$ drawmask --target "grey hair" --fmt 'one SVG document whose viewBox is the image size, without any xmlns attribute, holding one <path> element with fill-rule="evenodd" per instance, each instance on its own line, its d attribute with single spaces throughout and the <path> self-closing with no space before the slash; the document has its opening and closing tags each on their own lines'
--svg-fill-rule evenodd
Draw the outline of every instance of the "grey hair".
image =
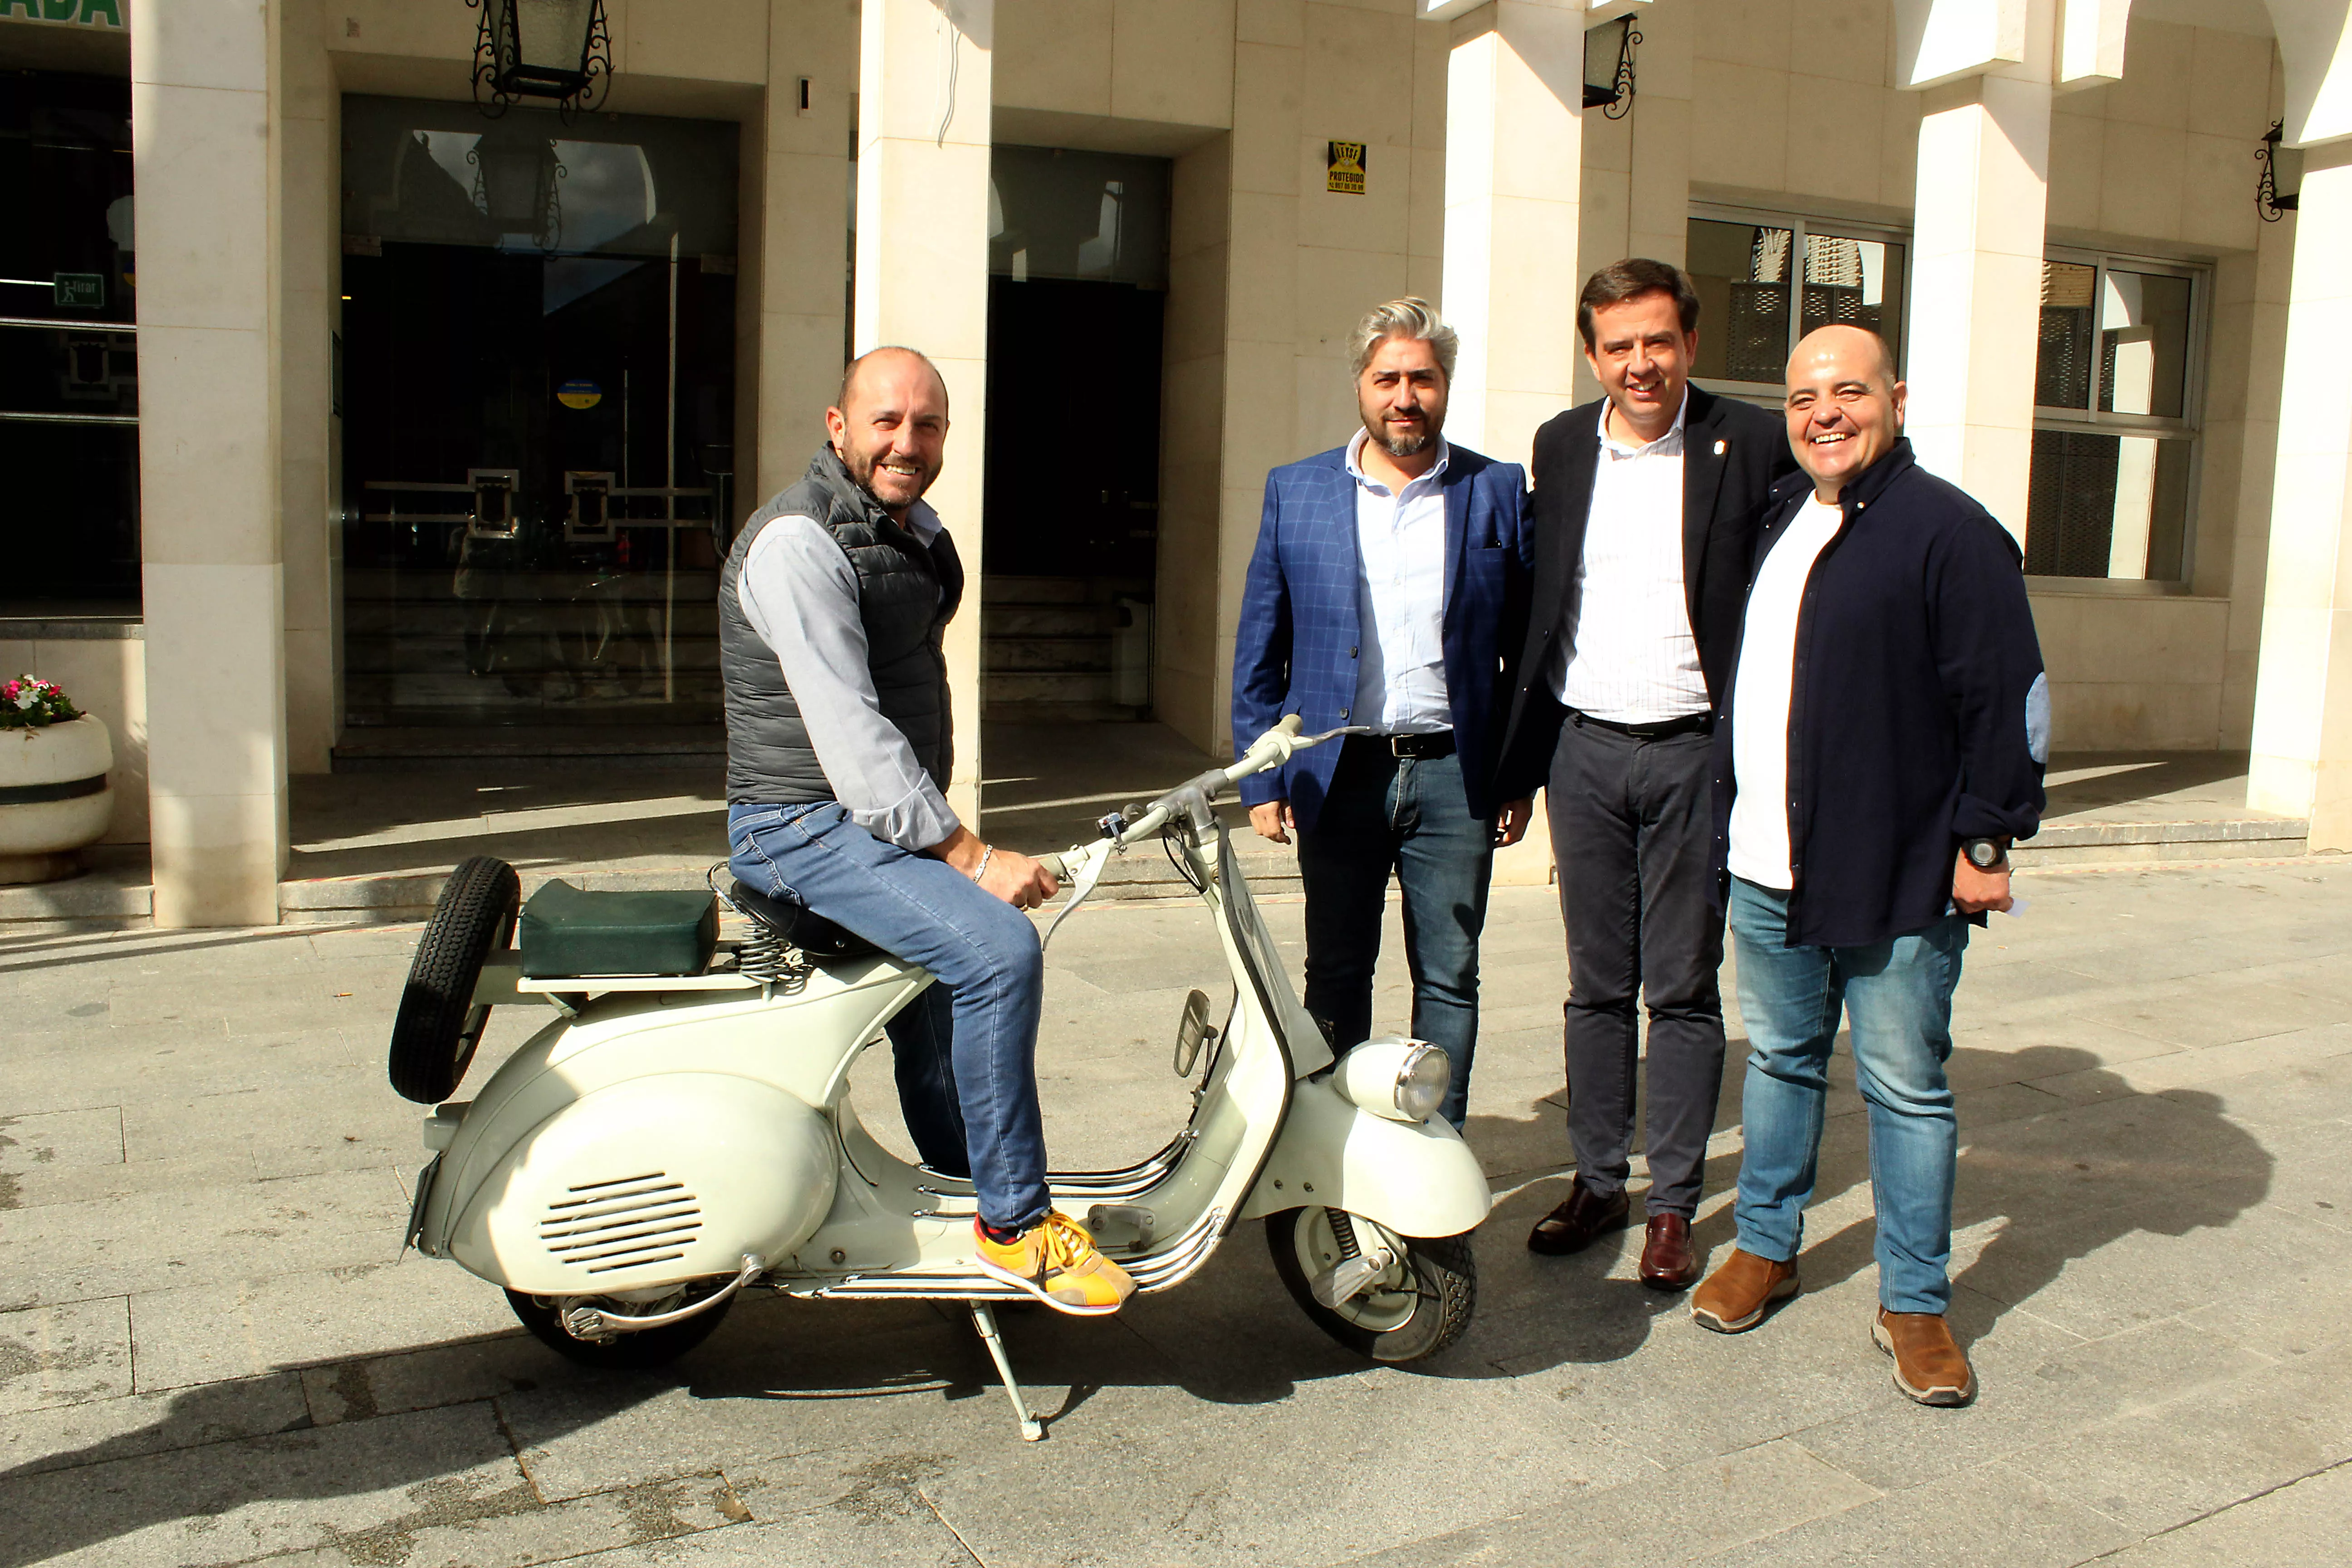
<svg viewBox="0 0 2352 1568">
<path fill-rule="evenodd" d="M 1381 304 L 1364 315 L 1350 336 L 1351 378 L 1360 376 L 1379 344 L 1391 337 L 1400 337 L 1429 343 L 1448 383 L 1454 374 L 1458 350 L 1458 336 L 1428 300 L 1416 297 L 1406 297 Z"/>
</svg>

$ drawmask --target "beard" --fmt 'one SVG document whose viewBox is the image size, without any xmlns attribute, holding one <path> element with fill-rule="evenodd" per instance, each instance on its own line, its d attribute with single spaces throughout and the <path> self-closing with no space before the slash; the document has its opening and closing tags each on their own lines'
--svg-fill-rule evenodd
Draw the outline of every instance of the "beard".
<svg viewBox="0 0 2352 1568">
<path fill-rule="evenodd" d="M 1370 440 L 1393 458 L 1412 457 L 1429 448 L 1437 438 L 1438 422 L 1426 416 L 1418 431 L 1410 434 L 1393 435 L 1390 433 L 1386 422 L 1376 415 L 1359 411 Z"/>
<path fill-rule="evenodd" d="M 886 508 L 905 503 L 889 501 L 879 493 L 873 480 L 881 453 L 854 449 L 840 454 L 849 476 L 858 488 Z M 926 493 L 937 478 L 937 468 L 927 468 L 919 473 L 915 482 L 915 500 Z M 894 479 L 905 478 L 894 475 Z"/>
</svg>

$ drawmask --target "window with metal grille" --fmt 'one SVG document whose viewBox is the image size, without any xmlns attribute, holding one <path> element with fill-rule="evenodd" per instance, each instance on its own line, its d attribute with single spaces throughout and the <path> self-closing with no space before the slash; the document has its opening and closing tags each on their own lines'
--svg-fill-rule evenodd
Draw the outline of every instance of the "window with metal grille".
<svg viewBox="0 0 2352 1568">
<path fill-rule="evenodd" d="M 1901 364 L 1906 247 L 1901 232 L 1793 214 L 1710 206 L 1696 207 L 1687 223 L 1686 268 L 1701 300 L 1700 338 L 1693 377 L 1708 389 L 1778 408 L 1782 401 L 1786 362 L 1801 337 L 1822 326 L 1843 322 L 1865 327 L 1886 338 Z"/>
</svg>

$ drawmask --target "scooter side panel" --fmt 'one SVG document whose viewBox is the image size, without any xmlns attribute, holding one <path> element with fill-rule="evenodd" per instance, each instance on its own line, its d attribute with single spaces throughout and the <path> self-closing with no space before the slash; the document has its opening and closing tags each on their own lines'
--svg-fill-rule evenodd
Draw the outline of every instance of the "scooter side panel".
<svg viewBox="0 0 2352 1568">
<path fill-rule="evenodd" d="M 608 1087 L 683 1072 L 716 1073 L 771 1084 L 808 1105 L 822 1106 L 837 1078 L 886 1017 L 929 979 L 922 971 L 887 960 L 814 973 L 802 992 L 761 997 L 755 993 L 623 994 L 598 999 L 577 1018 L 552 1022 L 514 1052 L 470 1102 L 437 1170 L 426 1205 L 419 1246 L 432 1255 L 444 1255 L 454 1222 L 514 1144 L 573 1101 Z"/>
<path fill-rule="evenodd" d="M 515 1141 L 475 1193 L 450 1233 L 449 1254 L 477 1276 L 523 1292 L 550 1296 L 603 1294 L 735 1271 L 745 1253 L 779 1260 L 814 1231 L 833 1202 L 837 1163 L 830 1125 L 818 1110 L 772 1085 L 710 1073 L 675 1073 L 586 1093 Z"/>
<path fill-rule="evenodd" d="M 1308 1205 L 1339 1208 L 1372 1219 L 1406 1237 L 1437 1237 L 1465 1233 L 1485 1220 L 1491 1205 L 1490 1189 L 1480 1163 L 1455 1131 L 1441 1120 L 1412 1124 L 1375 1116 L 1347 1100 L 1325 1079 L 1297 1084 L 1287 1121 L 1241 1214 L 1248 1219 Z"/>
</svg>

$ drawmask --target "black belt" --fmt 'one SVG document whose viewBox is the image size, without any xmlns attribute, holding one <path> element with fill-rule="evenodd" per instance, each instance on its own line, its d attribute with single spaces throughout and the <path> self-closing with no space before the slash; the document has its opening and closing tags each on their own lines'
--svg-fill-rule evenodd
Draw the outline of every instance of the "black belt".
<svg viewBox="0 0 2352 1568">
<path fill-rule="evenodd" d="M 1607 720 L 1570 709 L 1567 710 L 1571 721 L 1580 725 L 1589 724 L 1641 740 L 1656 740 L 1688 734 L 1710 733 L 1714 724 L 1713 714 L 1704 711 L 1662 721 L 1644 723 L 1627 723 Z"/>
<path fill-rule="evenodd" d="M 1379 747 L 1398 759 L 1419 760 L 1439 759 L 1454 754 L 1456 749 L 1454 731 L 1449 730 L 1435 732 L 1352 735 L 1348 738 L 1349 744 L 1363 742 Z"/>
</svg>

